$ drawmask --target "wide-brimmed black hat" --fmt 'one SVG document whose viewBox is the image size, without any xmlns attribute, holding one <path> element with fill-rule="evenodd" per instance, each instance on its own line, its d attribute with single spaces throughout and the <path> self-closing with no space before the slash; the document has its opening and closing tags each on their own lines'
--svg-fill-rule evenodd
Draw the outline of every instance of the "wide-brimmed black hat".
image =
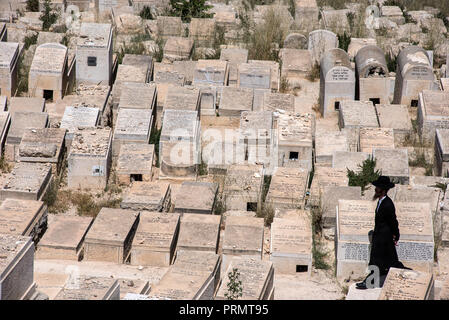
<svg viewBox="0 0 449 320">
<path fill-rule="evenodd" d="M 380 188 L 384 190 L 388 190 L 392 188 L 394 188 L 395 184 L 391 182 L 388 176 L 379 176 L 379 178 L 375 181 L 372 182 L 373 185 Z"/>
</svg>

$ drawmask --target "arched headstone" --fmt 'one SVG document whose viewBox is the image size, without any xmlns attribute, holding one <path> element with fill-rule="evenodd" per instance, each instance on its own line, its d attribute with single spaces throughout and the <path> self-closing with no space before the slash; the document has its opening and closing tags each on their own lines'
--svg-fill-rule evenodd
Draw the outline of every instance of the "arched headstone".
<svg viewBox="0 0 449 320">
<path fill-rule="evenodd" d="M 288 35 L 287 36 L 284 41 L 284 48 L 295 49 L 307 49 L 307 39 L 304 35 L 297 33 L 292 33 Z"/>
<path fill-rule="evenodd" d="M 311 51 L 312 57 L 313 62 L 319 63 L 321 59 L 324 52 L 331 49 L 338 47 L 338 38 L 336 34 L 330 31 L 321 29 L 319 30 L 315 30 L 309 33 L 308 46 L 308 50 Z"/>
</svg>

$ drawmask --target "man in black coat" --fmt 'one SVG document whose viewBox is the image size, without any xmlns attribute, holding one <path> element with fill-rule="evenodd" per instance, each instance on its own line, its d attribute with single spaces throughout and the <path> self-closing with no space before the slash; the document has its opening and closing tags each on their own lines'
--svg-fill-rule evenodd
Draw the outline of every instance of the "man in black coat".
<svg viewBox="0 0 449 320">
<path fill-rule="evenodd" d="M 379 275 L 381 279 L 384 279 L 388 272 L 390 267 L 395 267 L 404 268 L 398 257 L 395 247 L 400 237 L 398 223 L 395 212 L 395 207 L 393 202 L 387 195 L 388 190 L 394 187 L 394 183 L 390 182 L 389 177 L 384 176 L 380 176 L 377 180 L 371 183 L 375 186 L 375 193 L 373 200 L 378 200 L 375 212 L 375 226 L 372 235 L 371 248 L 369 266 L 376 266 L 379 270 Z M 375 272 L 371 270 L 371 274 L 362 282 L 356 283 L 356 288 L 361 289 L 367 289 L 367 279 Z"/>
</svg>

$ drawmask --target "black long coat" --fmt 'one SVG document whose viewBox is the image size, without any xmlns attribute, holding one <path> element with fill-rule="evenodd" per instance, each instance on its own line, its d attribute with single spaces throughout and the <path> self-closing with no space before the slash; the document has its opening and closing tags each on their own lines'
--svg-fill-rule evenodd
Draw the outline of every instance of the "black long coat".
<svg viewBox="0 0 449 320">
<path fill-rule="evenodd" d="M 375 225 L 373 234 L 369 265 L 375 265 L 379 267 L 381 274 L 386 274 L 390 267 L 399 267 L 400 265 L 393 238 L 393 234 L 398 242 L 400 236 L 397 218 L 395 212 L 395 207 L 392 200 L 387 195 L 379 206 L 375 215 Z"/>
</svg>

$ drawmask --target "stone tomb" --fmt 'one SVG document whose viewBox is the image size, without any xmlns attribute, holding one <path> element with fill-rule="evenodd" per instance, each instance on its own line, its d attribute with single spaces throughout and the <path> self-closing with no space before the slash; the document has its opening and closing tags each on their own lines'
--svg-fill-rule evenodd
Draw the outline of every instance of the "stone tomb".
<svg viewBox="0 0 449 320">
<path fill-rule="evenodd" d="M 227 171 L 224 193 L 226 196 L 226 208 L 229 210 L 249 210 L 256 211 L 255 209 L 258 203 L 261 199 L 262 186 L 263 180 L 263 166 L 259 165 L 231 165 Z"/>
<path fill-rule="evenodd" d="M 263 105 L 263 111 L 282 111 L 291 113 L 295 113 L 295 96 L 291 94 L 281 93 L 277 93 L 265 92 L 263 100 L 264 104 Z"/>
<path fill-rule="evenodd" d="M 349 152 L 349 141 L 348 135 L 346 131 L 331 131 L 326 128 L 321 130 L 316 130 L 315 135 L 315 163 L 321 165 L 331 167 L 333 162 L 333 156 L 334 152 L 338 151 Z"/>
<path fill-rule="evenodd" d="M 89 23 L 83 22 L 80 27 L 79 36 L 76 41 L 76 80 L 84 82 L 97 83 L 102 82 L 108 85 L 111 81 L 113 70 L 113 63 L 114 65 L 113 54 L 114 47 L 113 40 L 113 25 L 106 23 L 102 24 L 98 23 Z"/>
<path fill-rule="evenodd" d="M 219 231 L 221 220 L 221 216 L 215 215 L 194 214 L 186 213 L 181 218 L 180 230 L 177 247 L 177 250 L 203 251 L 207 251 L 215 253 L 217 252 L 219 237 Z"/>
<path fill-rule="evenodd" d="M 46 107 L 49 111 L 51 126 L 62 121 L 67 106 L 86 108 L 94 108 L 98 109 L 98 118 L 96 118 L 99 125 L 107 125 L 112 114 L 113 96 L 111 93 L 111 87 L 107 85 L 87 84 L 80 83 L 77 88 L 76 94 L 68 95 L 64 97 L 62 101 L 57 102 L 53 105 L 49 103 Z M 92 126 L 89 121 L 93 121 L 90 117 L 95 118 L 96 114 L 92 111 L 89 111 L 94 115 L 90 115 L 86 110 L 84 115 L 87 119 L 79 120 L 84 116 L 73 115 L 69 120 L 69 124 L 77 120 L 82 122 L 76 125 L 82 125 L 86 126 L 83 121 L 87 121 L 90 126 Z M 77 111 L 81 113 L 82 109 Z"/>
<path fill-rule="evenodd" d="M 218 184 L 214 183 L 194 181 L 184 181 L 181 186 L 179 190 L 175 201 L 174 212 L 182 214 L 187 213 L 212 214 L 214 209 L 218 190 Z"/>
<path fill-rule="evenodd" d="M 378 149 L 373 149 L 373 156 L 376 160 L 376 169 L 381 170 L 383 175 L 389 176 L 393 183 L 397 183 L 404 184 L 408 184 L 409 180 L 409 172 L 408 151 L 406 148 L 390 149 L 380 148 Z"/>
<path fill-rule="evenodd" d="M 66 284 L 56 296 L 54 300 L 120 300 L 120 286 L 117 279 L 102 277 L 80 276 L 77 280 L 77 285 L 75 285 L 69 281 Z"/>
<path fill-rule="evenodd" d="M 152 56 L 143 54 L 128 54 L 128 53 L 124 55 L 122 62 L 123 65 L 130 65 L 134 66 L 139 67 L 146 72 L 148 81 L 151 77 L 153 73 L 153 68 L 154 68 Z"/>
<path fill-rule="evenodd" d="M 68 60 L 68 50 L 66 46 L 58 43 L 45 43 L 37 47 L 31 64 L 28 78 L 29 88 L 33 88 L 29 92 L 32 96 L 45 98 L 46 100 L 55 101 L 62 99 L 68 86 L 72 79 L 68 77 L 70 64 Z"/>
<path fill-rule="evenodd" d="M 376 46 L 376 40 L 372 38 L 373 44 L 362 46 L 355 57 L 357 81 L 356 86 L 356 99 L 362 101 L 371 101 L 375 104 L 381 103 L 385 104 L 389 103 L 389 99 L 391 90 L 391 80 L 389 77 L 389 72 L 384 51 L 380 48 Z"/>
<path fill-rule="evenodd" d="M 377 148 L 390 149 L 388 148 L 394 149 L 395 145 L 394 140 L 394 134 L 393 129 L 389 128 L 360 128 L 359 135 L 359 151 L 364 152 L 371 154 L 373 149 Z"/>
<path fill-rule="evenodd" d="M 132 181 L 151 181 L 152 175 L 152 168 L 154 161 L 154 153 L 155 147 L 153 144 L 129 143 L 121 146 L 117 161 L 116 172 L 119 184 L 129 185 Z"/>
<path fill-rule="evenodd" d="M 7 134 L 10 124 L 11 119 L 10 114 L 8 111 L 0 111 L 0 147 L 3 149 L 6 140 Z"/>
<path fill-rule="evenodd" d="M 392 128 L 393 130 L 395 142 L 397 144 L 403 142 L 408 135 L 412 133 L 412 124 L 410 116 L 406 105 L 378 104 L 375 106 L 379 122 L 380 127 L 385 128 Z"/>
<path fill-rule="evenodd" d="M 52 171 L 54 175 L 60 172 L 63 162 L 65 147 L 65 140 L 66 130 L 59 128 L 46 128 L 42 129 L 27 129 L 24 133 L 19 148 L 19 162 L 42 163 L 48 163 L 52 165 Z"/>
<path fill-rule="evenodd" d="M 90 217 L 73 216 L 65 215 L 52 215 L 47 231 L 39 242 L 36 254 L 36 259 L 54 259 L 73 260 L 77 261 L 82 260 L 84 253 L 84 239 L 94 219 Z"/>
<path fill-rule="evenodd" d="M 357 186 L 336 186 L 330 185 L 328 186 L 324 186 L 321 195 L 321 200 L 322 220 L 322 224 L 324 228 L 335 228 L 336 224 L 336 213 L 339 200 L 362 200 L 361 187 Z"/>
<path fill-rule="evenodd" d="M 416 46 L 408 46 L 400 51 L 399 55 L 397 57 L 397 67 L 395 81 L 393 104 L 404 104 L 408 106 L 418 106 L 418 96 L 421 96 L 423 91 L 431 92 L 430 90 L 432 89 L 435 83 L 435 76 L 427 52 L 423 48 Z M 419 112 L 418 110 L 418 123 L 420 123 Z"/>
<path fill-rule="evenodd" d="M 119 264 L 127 262 L 129 258 L 131 246 L 139 219 L 139 213 L 131 210 L 116 209 L 108 208 L 102 208 L 86 236 L 85 241 L 85 260 L 114 262 Z"/>
<path fill-rule="evenodd" d="M 179 228 L 179 222 L 180 218 L 179 214 L 154 212 L 141 212 L 139 224 L 132 244 L 131 253 L 131 265 L 156 266 L 163 267 L 172 264 L 175 251 Z"/>
<path fill-rule="evenodd" d="M 236 88 L 227 86 L 222 88 L 218 112 L 219 116 L 227 116 L 240 117 L 243 111 L 252 111 L 253 107 L 253 98 L 254 94 L 253 89 L 249 88 Z"/>
<path fill-rule="evenodd" d="M 117 119 L 115 126 L 114 134 L 112 144 L 113 156 L 119 156 L 121 146 L 125 144 L 148 144 L 153 123 L 152 110 L 150 109 L 125 109 L 119 108 Z"/>
<path fill-rule="evenodd" d="M 304 168 L 310 171 L 312 170 L 313 154 L 313 142 L 315 127 L 315 116 L 310 113 L 280 113 L 277 119 L 277 149 L 278 153 L 277 158 L 277 165 L 285 167 L 295 167 Z"/>
<path fill-rule="evenodd" d="M 122 109 L 155 109 L 156 105 L 157 88 L 156 84 L 152 83 L 125 82 L 124 82 L 122 84 L 120 99 L 119 102 L 119 108 Z"/>
<path fill-rule="evenodd" d="M 12 162 L 17 161 L 18 157 L 19 147 L 22 137 L 26 129 L 39 129 L 47 127 L 48 123 L 48 114 L 43 112 L 14 112 L 11 116 L 11 123 L 6 140 L 4 155 L 6 160 Z"/>
<path fill-rule="evenodd" d="M 19 63 L 18 63 L 21 50 L 19 44 L 14 42 L 6 42 L 2 41 L 0 44 L 0 93 L 7 96 L 9 98 L 15 95 L 18 83 L 18 67 Z"/>
<path fill-rule="evenodd" d="M 281 62 L 282 60 L 281 76 L 285 78 L 292 84 L 299 82 L 300 79 L 305 79 L 309 73 L 313 66 L 311 54 L 309 50 L 292 49 L 284 48 L 280 51 Z"/>
<path fill-rule="evenodd" d="M 241 63 L 238 65 L 237 76 L 237 86 L 240 87 L 250 88 L 257 89 L 271 89 L 271 70 L 269 65 L 256 65 L 249 63 Z"/>
<path fill-rule="evenodd" d="M 418 131 L 421 138 L 426 142 L 433 144 L 435 137 L 435 131 L 437 128 L 442 129 L 449 129 L 449 92 L 445 91 L 437 91 L 425 90 L 419 93 L 417 122 L 418 124 Z"/>
<path fill-rule="evenodd" d="M 203 60 L 199 59 L 197 63 L 195 68 L 193 81 L 193 85 L 201 85 L 201 84 L 222 86 L 226 86 L 228 82 L 228 77 L 229 71 L 228 66 L 228 62 L 223 60 Z"/>
<path fill-rule="evenodd" d="M 170 109 L 180 110 L 187 111 L 198 111 L 200 103 L 200 90 L 196 88 L 192 87 L 170 86 L 167 91 L 164 106 L 164 111 Z"/>
<path fill-rule="evenodd" d="M 266 198 L 266 202 L 274 208 L 303 208 L 304 206 L 305 194 L 309 179 L 309 173 L 306 169 L 298 168 L 276 167 L 273 172 L 269 189 Z"/>
<path fill-rule="evenodd" d="M 171 62 L 183 60 L 189 60 L 193 50 L 194 41 L 190 38 L 178 37 L 170 37 L 166 42 L 164 46 L 163 53 L 163 62 Z"/>
<path fill-rule="evenodd" d="M 224 230 L 222 249 L 223 259 L 222 271 L 226 270 L 233 256 L 240 256 L 248 258 L 262 259 L 264 234 L 264 219 L 262 218 L 239 216 L 230 216 L 226 218 L 225 232 Z"/>
<path fill-rule="evenodd" d="M 381 15 L 388 18 L 390 20 L 399 25 L 401 25 L 405 23 L 405 19 L 403 15 L 403 13 L 400 7 L 398 6 L 391 6 L 383 5 L 381 8 Z"/>
<path fill-rule="evenodd" d="M 432 214 L 429 203 L 411 201 L 403 202 L 395 200 L 397 219 L 399 223 L 400 235 L 400 240 L 396 249 L 398 254 L 399 260 L 403 262 L 406 267 L 408 262 L 411 267 L 424 267 L 425 270 L 432 270 L 434 259 L 434 235 Z"/>
<path fill-rule="evenodd" d="M 320 205 L 320 198 L 325 186 L 331 185 L 338 186 L 347 186 L 349 182 L 346 169 L 340 169 L 325 167 L 316 166 L 315 169 L 313 178 L 312 183 L 310 187 L 310 195 L 307 202 L 310 206 L 316 207 Z"/>
<path fill-rule="evenodd" d="M 267 60 L 248 60 L 248 63 L 256 68 L 258 68 L 268 66 L 270 69 L 270 87 L 264 89 L 271 89 L 271 91 L 275 92 L 279 91 L 280 81 L 280 70 L 279 63 L 275 61 Z"/>
<path fill-rule="evenodd" d="M 436 182 L 427 186 L 420 186 L 400 185 L 396 185 L 392 191 L 394 191 L 394 201 L 405 202 L 411 202 L 428 203 L 433 214 L 433 217 L 439 211 L 440 194 L 442 197 L 443 193 L 440 188 L 435 187 Z"/>
<path fill-rule="evenodd" d="M 310 219 L 307 215 L 299 215 L 295 218 L 279 218 L 275 217 L 271 225 L 270 258 L 272 262 L 276 273 L 285 274 L 294 274 L 297 272 L 307 272 L 310 276 L 312 267 L 312 227 Z"/>
<path fill-rule="evenodd" d="M 394 268 L 390 268 L 378 300 L 433 300 L 434 296 L 434 279 L 432 274 L 418 271 Z"/>
<path fill-rule="evenodd" d="M 435 171 L 436 175 L 441 176 L 447 176 L 449 173 L 449 129 L 436 129 L 435 145 L 434 150 L 434 161 Z"/>
<path fill-rule="evenodd" d="M 170 183 L 161 181 L 145 182 L 134 181 L 131 186 L 120 205 L 122 209 L 130 209 L 138 211 L 140 210 L 157 211 L 166 211 L 170 208 L 171 194 Z"/>
<path fill-rule="evenodd" d="M 246 63 L 248 56 L 248 50 L 239 48 L 222 48 L 220 54 L 220 60 L 228 61 L 229 75 L 229 86 L 233 87 L 237 86 L 238 80 L 238 65 L 241 63 Z"/>
<path fill-rule="evenodd" d="M 20 162 L 15 164 L 11 172 L 7 174 L 2 182 L 2 186 L 0 192 L 0 196 L 1 200 L 9 198 L 24 200 L 41 200 L 45 194 L 52 177 L 50 164 L 42 163 L 24 163 Z"/>
<path fill-rule="evenodd" d="M 113 108 L 113 114 L 115 120 L 115 114 L 119 104 L 121 95 L 121 91 L 123 83 L 127 82 L 144 83 L 148 82 L 149 75 L 147 70 L 141 66 L 135 65 L 127 65 L 122 63 L 118 66 L 117 70 L 116 77 L 113 88 L 111 92 Z"/>
<path fill-rule="evenodd" d="M 348 54 L 341 49 L 337 48 L 324 52 L 320 65 L 320 111 L 323 116 L 326 117 L 339 111 L 343 102 L 352 101 L 355 99 L 355 85 L 356 81 L 354 72 L 351 65 Z"/>
<path fill-rule="evenodd" d="M 158 36 L 165 40 L 170 37 L 177 37 L 182 35 L 183 29 L 182 24 L 181 17 L 161 16 L 157 16 L 156 20 L 157 22 L 157 28 Z"/>
<path fill-rule="evenodd" d="M 121 278 L 119 279 L 120 291 L 120 300 L 148 300 L 148 294 L 151 289 L 150 282 L 147 280 Z M 144 296 L 144 299 L 140 298 Z"/>
<path fill-rule="evenodd" d="M 48 213 L 47 206 L 42 201 L 28 200 L 20 200 L 7 198 L 0 204 L 0 234 L 8 234 L 20 236 L 27 236 L 31 237 L 33 241 L 37 242 L 47 227 L 47 217 Z"/>
<path fill-rule="evenodd" d="M 68 171 L 67 175 L 69 188 L 87 188 L 102 189 L 106 187 L 111 165 L 111 144 L 112 136 L 110 127 L 101 129 L 87 129 L 79 130 L 75 133 L 68 157 Z"/>
<path fill-rule="evenodd" d="M 23 300 L 30 297 L 34 292 L 34 245 L 30 237 L 0 234 L 0 291 L 1 293 L 0 300 Z"/>
<path fill-rule="evenodd" d="M 215 32 L 215 19 L 209 18 L 192 18 L 189 25 L 189 37 L 193 38 L 198 45 L 210 45 L 213 43 Z"/>
<path fill-rule="evenodd" d="M 43 98 L 29 97 L 13 97 L 10 99 L 10 103 L 8 107 L 8 110 L 11 114 L 15 112 L 45 112 L 45 99 Z"/>
<path fill-rule="evenodd" d="M 196 251 L 186 251 L 182 250 L 177 253 L 175 264 L 172 265 L 159 282 L 152 287 L 149 295 L 150 299 L 156 300 L 213 300 L 220 278 L 220 269 L 221 261 L 220 256 L 212 252 Z"/>
<path fill-rule="evenodd" d="M 272 142 L 273 134 L 273 113 L 270 111 L 245 111 L 241 113 L 240 124 L 240 132 L 239 130 L 240 137 L 239 139 L 240 145 L 244 145 L 245 149 L 245 153 L 248 153 L 248 162 L 252 164 L 269 161 L 270 150 L 270 146 Z"/>
<path fill-rule="evenodd" d="M 342 101 L 339 111 L 339 124 L 340 128 L 354 128 L 371 127 L 375 128 L 379 127 L 375 107 L 371 101 L 362 102 L 364 101 Z"/>
<path fill-rule="evenodd" d="M 234 268 L 237 268 L 240 275 L 240 281 L 242 281 L 242 296 L 238 299 L 247 300 L 272 300 L 274 296 L 274 271 L 273 262 L 251 258 L 237 257 L 233 257 L 230 262 L 228 267 L 223 277 L 215 298 L 217 300 L 225 300 L 226 298 L 225 293 L 228 293 L 227 285 L 229 281 L 229 273 L 231 273 Z"/>
<path fill-rule="evenodd" d="M 369 258 L 369 243 L 368 232 L 374 228 L 374 214 L 377 204 L 375 201 L 363 200 L 339 200 L 336 215 L 335 253 L 336 259 L 336 277 L 343 278 L 353 274 L 352 278 L 364 275 Z"/>
<path fill-rule="evenodd" d="M 65 109 L 64 114 L 61 121 L 60 128 L 67 129 L 65 140 L 65 144 L 67 148 L 67 151 L 69 151 L 72 143 L 75 132 L 79 129 L 88 128 L 95 128 L 99 121 L 99 117 L 100 113 L 98 108 L 93 107 L 75 106 L 67 106 Z"/>
</svg>

